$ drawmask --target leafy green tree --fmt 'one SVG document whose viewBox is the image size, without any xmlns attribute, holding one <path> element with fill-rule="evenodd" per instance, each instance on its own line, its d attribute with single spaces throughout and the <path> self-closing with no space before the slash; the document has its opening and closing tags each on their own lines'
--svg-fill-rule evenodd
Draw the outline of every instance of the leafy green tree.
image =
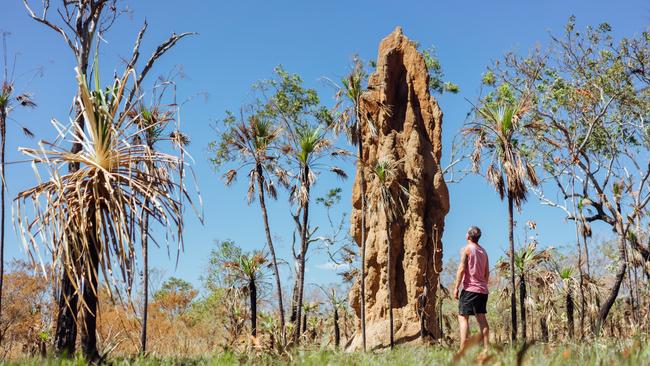
<svg viewBox="0 0 650 366">
<path fill-rule="evenodd" d="M 304 287 L 306 258 L 310 244 L 316 240 L 313 236 L 315 229 L 309 229 L 309 213 L 311 197 L 311 188 L 321 171 L 330 171 L 343 178 L 347 177 L 345 171 L 335 166 L 331 166 L 326 158 L 334 156 L 346 156 L 347 152 L 334 146 L 331 138 L 334 126 L 334 117 L 327 107 L 323 106 L 315 90 L 303 87 L 301 77 L 287 72 L 279 65 L 275 70 L 275 77 L 258 85 L 258 89 L 266 96 L 264 114 L 283 128 L 281 147 L 284 169 L 290 182 L 290 200 L 296 207 L 296 211 L 292 212 L 300 242 L 298 250 L 293 249 L 296 262 L 294 293 L 292 299 L 291 321 L 294 325 L 294 343 L 298 342 L 301 332 L 301 317 Z"/>
<path fill-rule="evenodd" d="M 154 295 L 154 300 L 159 308 L 170 317 L 174 318 L 187 313 L 190 309 L 192 303 L 199 292 L 188 282 L 182 279 L 175 277 L 171 277 L 164 282 L 159 290 Z"/>
<path fill-rule="evenodd" d="M 638 37 L 615 41 L 611 33 L 611 26 L 605 23 L 582 30 L 576 30 L 575 18 L 571 17 L 562 36 L 553 37 L 548 50 L 536 50 L 524 58 L 510 53 L 500 62 L 490 69 L 488 79 L 496 85 L 508 85 L 513 95 L 530 95 L 530 112 L 525 123 L 531 135 L 522 137 L 521 142 L 534 147 L 534 161 L 545 173 L 544 181 L 549 183 L 545 188 L 554 187 L 559 194 L 557 198 L 541 190 L 535 192 L 543 204 L 561 209 L 568 219 L 589 223 L 599 221 L 610 225 L 618 237 L 615 277 L 606 299 L 601 303 L 596 326 L 597 333 L 601 328 L 629 271 L 628 246 L 646 262 L 650 261 L 650 252 L 634 238 L 647 219 L 645 212 L 650 198 L 649 169 L 647 153 L 650 142 L 646 118 L 650 113 L 649 77 L 650 59 L 648 52 L 650 37 L 647 32 Z M 637 300 L 631 300 L 633 315 L 638 311 Z M 630 281 L 630 291 L 634 298 L 634 284 Z M 582 260 L 577 268 L 582 275 Z"/>
</svg>

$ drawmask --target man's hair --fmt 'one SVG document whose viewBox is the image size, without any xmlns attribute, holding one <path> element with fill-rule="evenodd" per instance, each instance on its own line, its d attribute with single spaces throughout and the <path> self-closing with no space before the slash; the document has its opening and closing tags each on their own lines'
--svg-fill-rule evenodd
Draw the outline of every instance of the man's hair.
<svg viewBox="0 0 650 366">
<path fill-rule="evenodd" d="M 480 228 L 479 228 L 476 226 L 471 226 L 468 231 L 467 234 L 469 236 L 470 240 L 476 243 L 478 243 L 482 233 L 481 232 Z"/>
</svg>

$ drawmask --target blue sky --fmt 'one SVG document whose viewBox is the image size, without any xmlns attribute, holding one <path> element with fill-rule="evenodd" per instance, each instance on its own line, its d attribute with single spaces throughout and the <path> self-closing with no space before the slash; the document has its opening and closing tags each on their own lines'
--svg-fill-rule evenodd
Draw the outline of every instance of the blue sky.
<svg viewBox="0 0 650 366">
<path fill-rule="evenodd" d="M 447 79 L 460 85 L 460 94 L 440 96 L 439 102 L 443 111 L 444 161 L 448 161 L 451 141 L 461 127 L 470 106 L 466 99 L 474 100 L 478 92 L 481 75 L 490 63 L 508 51 L 523 53 L 539 44 L 546 45 L 550 33 L 559 34 L 570 15 L 575 15 L 579 27 L 608 21 L 619 37 L 638 35 L 650 25 L 650 3 L 638 0 L 614 3 L 610 1 L 462 1 L 450 2 L 416 1 L 182 1 L 127 1 L 132 12 L 121 17 L 105 39 L 101 54 L 103 73 L 109 75 L 121 66 L 121 57 L 129 57 L 135 36 L 145 17 L 150 25 L 141 50 L 147 55 L 172 32 L 197 31 L 198 36 L 184 40 L 159 62 L 150 76 L 150 80 L 181 64 L 185 77 L 178 81 L 179 101 L 195 97 L 181 109 L 183 125 L 192 140 L 190 148 L 204 201 L 205 223 L 203 227 L 188 211 L 185 237 L 186 247 L 175 269 L 175 256 L 168 257 L 166 249 L 154 249 L 151 266 L 163 269 L 166 276 L 177 276 L 198 284 L 214 239 L 231 239 L 247 249 L 261 248 L 265 243 L 259 208 L 245 203 L 246 183 L 242 181 L 230 188 L 224 188 L 222 178 L 209 166 L 207 144 L 217 136 L 211 126 L 229 109 L 234 110 L 250 100 L 250 85 L 271 75 L 275 65 L 282 64 L 288 71 L 301 74 L 307 86 L 318 89 L 325 104 L 332 105 L 333 90 L 323 82 L 322 77 L 338 79 L 349 70 L 351 57 L 356 53 L 366 60 L 375 58 L 379 41 L 400 24 L 407 36 L 424 46 L 435 45 Z M 67 120 L 74 91 L 74 59 L 61 38 L 45 27 L 30 20 L 20 0 L 5 0 L 0 15 L 0 30 L 12 33 L 8 40 L 10 54 L 17 54 L 17 88 L 32 92 L 38 109 L 13 113 L 14 118 L 34 131 L 38 138 L 49 139 L 55 134 L 49 119 Z M 479 225 L 484 231 L 483 241 L 493 261 L 504 253 L 507 244 L 506 207 L 480 177 L 470 177 L 450 187 L 451 211 L 447 217 L 443 241 L 445 261 L 457 257 L 468 225 Z M 564 221 L 561 211 L 539 205 L 533 196 L 518 217 L 521 228 L 526 220 L 537 221 L 541 244 L 558 246 L 570 244 L 575 236 L 573 225 Z M 290 262 L 292 225 L 285 194 L 269 205 L 271 225 L 280 256 Z M 35 180 L 30 165 L 13 164 L 8 167 L 9 198 L 34 184 Z M 316 250 L 309 259 L 307 283 L 338 281 L 334 271 L 326 268 L 327 256 Z M 337 212 L 349 212 L 352 180 L 343 181 L 324 175 L 317 184 L 314 195 L 319 196 L 332 187 L 343 187 L 344 193 Z M 36 146 L 37 140 L 27 140 L 13 123 L 8 132 L 8 161 L 22 160 L 17 146 Z M 24 258 L 23 247 L 9 228 L 5 259 Z M 315 208 L 314 224 L 326 227 L 323 209 Z M 33 69 L 43 67 L 43 75 L 33 79 Z M 607 236 L 607 227 L 596 225 L 594 229 Z"/>
</svg>

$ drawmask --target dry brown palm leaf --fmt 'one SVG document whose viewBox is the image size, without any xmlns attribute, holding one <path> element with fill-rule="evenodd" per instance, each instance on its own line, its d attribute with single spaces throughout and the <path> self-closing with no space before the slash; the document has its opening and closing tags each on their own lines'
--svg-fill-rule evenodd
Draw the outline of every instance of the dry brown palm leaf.
<svg viewBox="0 0 650 366">
<path fill-rule="evenodd" d="M 95 272 L 100 272 L 108 284 L 116 286 L 125 282 L 129 291 L 135 271 L 136 246 L 141 238 L 144 212 L 152 221 L 147 230 L 165 228 L 167 242 L 176 241 L 180 251 L 182 247 L 183 213 L 185 201 L 191 203 L 190 194 L 183 184 L 183 153 L 179 156 L 153 151 L 146 146 L 133 144 L 133 137 L 142 131 L 122 110 L 124 91 L 132 71 L 127 70 L 121 78 L 116 80 L 111 88 L 101 89 L 96 77 L 94 90 L 89 90 L 85 77 L 78 73 L 79 96 L 77 102 L 81 108 L 87 131 L 83 131 L 75 122 L 70 129 L 54 121 L 60 134 L 57 145 L 41 141 L 38 148 L 21 148 L 20 151 L 31 159 L 38 182 L 36 186 L 21 192 L 17 195 L 14 220 L 27 251 L 45 267 L 44 250 L 52 255 L 52 274 L 59 273 L 65 269 L 78 293 L 84 278 Z M 64 148 L 67 139 L 81 144 L 81 151 L 72 154 Z M 70 163 L 79 163 L 80 168 L 74 172 L 64 173 Z M 97 253 L 99 269 L 92 266 L 91 253 Z M 46 181 L 41 181 L 41 171 L 46 173 Z M 53 275 L 55 280 L 61 276 Z"/>
</svg>

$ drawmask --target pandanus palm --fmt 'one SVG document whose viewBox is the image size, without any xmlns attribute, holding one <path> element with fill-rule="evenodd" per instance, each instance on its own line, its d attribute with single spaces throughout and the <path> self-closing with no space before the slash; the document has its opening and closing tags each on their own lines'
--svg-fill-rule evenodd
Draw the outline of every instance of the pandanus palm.
<svg viewBox="0 0 650 366">
<path fill-rule="evenodd" d="M 14 94 L 14 83 L 9 80 L 7 62 L 5 49 L 5 77 L 0 88 L 0 206 L 0 301 L 0 314 L 2 310 L 2 299 L 4 271 L 5 225 L 5 197 L 7 189 L 6 184 L 6 172 L 5 168 L 7 123 L 10 114 L 16 105 L 26 107 L 35 107 L 35 103 L 31 99 L 29 95 L 25 93 L 17 95 Z M 27 128 L 22 128 L 26 135 L 31 137 L 33 135 Z"/>
<path fill-rule="evenodd" d="M 339 321 L 340 316 L 339 312 L 342 307 L 344 307 L 345 302 L 344 298 L 337 295 L 336 288 L 332 287 L 328 289 L 318 286 L 326 297 L 331 307 L 332 311 L 332 319 L 333 327 L 334 343 L 335 349 L 338 349 L 340 345 L 340 341 L 341 337 Z"/>
<path fill-rule="evenodd" d="M 235 161 L 240 165 L 236 168 L 229 170 L 225 175 L 226 185 L 230 185 L 236 178 L 239 170 L 246 169 L 249 180 L 248 201 L 252 201 L 254 192 L 256 191 L 261 209 L 267 243 L 271 257 L 278 300 L 281 336 L 283 345 L 286 344 L 285 317 L 281 282 L 277 258 L 271 234 L 266 201 L 267 195 L 274 199 L 278 196 L 273 181 L 273 175 L 277 176 L 280 183 L 286 185 L 285 176 L 276 164 L 276 159 L 272 150 L 280 134 L 280 129 L 275 126 L 273 122 L 260 113 L 249 116 L 247 123 L 243 121 L 229 128 L 221 137 L 221 142 L 211 144 L 217 155 L 212 159 L 213 165 L 218 166 L 227 161 Z M 233 115 L 229 114 L 226 122 L 235 124 Z"/>
<path fill-rule="evenodd" d="M 392 223 L 400 211 L 402 202 L 399 198 L 395 199 L 392 189 L 398 166 L 401 163 L 384 157 L 380 157 L 377 162 L 373 170 L 374 176 L 378 183 L 378 197 L 375 198 L 377 213 L 379 218 L 382 212 L 385 220 L 387 255 L 387 281 L 389 324 L 389 330 L 390 344 L 391 350 L 394 346 L 393 295 L 393 287 L 392 282 L 393 274 L 391 228 Z"/>
<path fill-rule="evenodd" d="M 526 200 L 528 191 L 526 181 L 535 187 L 538 183 L 534 168 L 527 159 L 524 147 L 520 142 L 523 138 L 527 125 L 523 124 L 522 119 L 529 109 L 529 102 L 524 98 L 517 103 L 511 102 L 485 103 L 485 105 L 477 109 L 477 118 L 468 127 L 463 129 L 463 134 L 471 136 L 474 142 L 474 150 L 472 154 L 473 170 L 478 173 L 484 156 L 488 156 L 485 178 L 497 191 L 501 199 L 507 198 L 508 206 L 508 231 L 510 266 L 512 341 L 516 341 L 517 329 L 516 298 L 514 248 L 514 224 L 513 209 L 515 205 L 519 209 Z"/>
<path fill-rule="evenodd" d="M 519 302 L 521 319 L 522 337 L 526 341 L 527 333 L 526 305 L 527 291 L 527 287 L 526 276 L 535 275 L 538 271 L 538 266 L 543 263 L 547 262 L 551 259 L 552 247 L 541 250 L 537 250 L 537 244 L 533 241 L 523 248 L 515 252 L 515 266 L 519 280 Z M 496 265 L 502 273 L 507 273 L 509 269 L 509 263 L 501 261 Z"/>
<path fill-rule="evenodd" d="M 263 252 L 256 251 L 251 254 L 241 254 L 235 261 L 227 262 L 223 265 L 236 282 L 242 283 L 248 290 L 249 295 L 251 320 L 251 336 L 257 337 L 257 310 L 258 288 L 265 275 L 268 266 L 268 262 L 267 258 Z"/>
<path fill-rule="evenodd" d="M 573 288 L 575 280 L 573 276 L 574 276 L 574 269 L 567 267 L 563 267 L 557 271 L 559 277 L 562 283 L 562 287 L 565 298 L 565 304 L 567 320 L 568 335 L 572 340 L 574 337 L 574 315 L 575 305 L 573 295 Z"/>
<path fill-rule="evenodd" d="M 294 288 L 294 292 L 292 308 L 292 319 L 296 324 L 294 332 L 294 342 L 298 342 L 301 332 L 301 318 L 304 290 L 306 256 L 310 245 L 312 232 L 309 231 L 309 208 L 311 187 L 314 182 L 319 171 L 325 168 L 344 178 L 348 176 L 341 168 L 328 166 L 321 162 L 324 157 L 332 155 L 340 155 L 345 153 L 334 148 L 326 132 L 327 130 L 318 126 L 304 125 L 289 131 L 287 143 L 283 148 L 288 160 L 288 164 L 293 167 L 296 173 L 295 182 L 291 189 L 291 200 L 299 205 L 298 212 L 293 215 L 300 235 L 300 248 L 297 257 L 296 282 Z"/>
<path fill-rule="evenodd" d="M 183 212 L 184 200 L 190 197 L 183 182 L 182 169 L 185 163 L 180 156 L 152 151 L 144 144 L 133 144 L 133 137 L 140 132 L 123 110 L 123 99 L 132 70 L 128 70 L 107 89 L 101 89 L 97 69 L 95 68 L 95 87 L 91 92 L 83 74 L 77 72 L 79 91 L 78 101 L 88 135 L 76 123 L 69 129 L 57 123 L 61 136 L 58 145 L 41 141 L 39 149 L 21 148 L 22 152 L 31 158 L 35 166 L 40 165 L 48 171 L 48 179 L 34 187 L 19 193 L 17 199 L 17 222 L 23 241 L 31 254 L 41 258 L 40 242 L 53 254 L 55 271 L 68 273 L 76 294 L 82 294 L 83 323 L 82 330 L 82 349 L 89 359 L 97 359 L 96 326 L 100 267 L 103 277 L 110 283 L 126 282 L 128 289 L 132 286 L 136 253 L 135 248 L 143 228 L 143 211 L 153 220 L 168 231 L 168 238 L 177 239 L 180 250 L 182 246 Z M 82 149 L 77 153 L 66 151 L 60 142 L 67 138 L 79 143 Z M 69 164 L 79 164 L 80 168 L 73 172 L 63 173 Z M 30 201 L 36 209 L 27 211 L 23 208 Z M 148 170 L 144 167 L 156 165 L 158 169 Z M 34 214 L 29 219 L 27 213 Z"/>
<path fill-rule="evenodd" d="M 364 352 L 366 348 L 365 296 L 365 266 L 366 240 L 366 191 L 365 160 L 363 148 L 363 131 L 367 128 L 371 128 L 372 124 L 367 119 L 362 111 L 362 104 L 361 100 L 363 91 L 363 84 L 367 77 L 360 59 L 355 58 L 354 62 L 354 66 L 350 74 L 342 80 L 342 87 L 339 94 L 345 97 L 350 105 L 342 114 L 342 118 L 343 126 L 349 137 L 350 142 L 357 147 L 357 171 L 359 176 L 360 188 L 361 215 L 360 224 L 361 263 L 360 266 L 360 300 L 362 341 Z"/>
<path fill-rule="evenodd" d="M 172 112 L 166 111 L 155 105 L 148 109 L 143 105 L 137 109 L 132 111 L 129 116 L 135 124 L 142 132 L 142 137 L 138 135 L 134 137 L 134 142 L 139 144 L 143 142 L 149 150 L 153 151 L 157 142 L 163 138 L 163 134 L 169 122 L 172 121 Z M 147 330 L 148 320 L 149 284 L 149 274 L 148 261 L 149 250 L 148 246 L 149 222 L 149 218 L 146 210 L 143 210 L 141 242 L 142 241 L 143 278 L 142 282 L 143 290 L 143 304 L 141 334 L 141 346 L 140 351 L 142 354 L 146 353 Z M 149 164 L 143 167 L 148 171 L 152 171 L 156 169 L 155 162 L 149 162 Z M 145 207 L 149 207 L 149 202 L 145 199 Z"/>
</svg>

